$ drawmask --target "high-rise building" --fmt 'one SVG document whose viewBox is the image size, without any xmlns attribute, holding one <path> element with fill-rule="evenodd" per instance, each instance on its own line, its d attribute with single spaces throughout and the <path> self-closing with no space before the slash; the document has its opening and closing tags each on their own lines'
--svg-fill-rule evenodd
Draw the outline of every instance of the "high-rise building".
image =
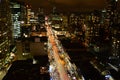
<svg viewBox="0 0 120 80">
<path fill-rule="evenodd" d="M 41 25 L 45 23 L 45 19 L 44 10 L 43 8 L 39 8 L 38 13 L 38 21 Z"/>
<path fill-rule="evenodd" d="M 9 2 L 8 0 L 0 0 L 1 1 L 0 4 L 0 60 L 3 65 L 2 61 L 3 62 L 4 62 L 6 58 L 9 54 L 10 50 L 10 48 L 12 37 L 11 32 L 12 34 L 11 27 L 11 16 Z"/>
<path fill-rule="evenodd" d="M 106 14 L 107 18 L 106 16 L 107 20 L 109 33 L 109 39 L 108 37 L 110 45 L 109 48 L 110 46 L 109 52 L 110 50 L 109 54 L 108 58 L 109 56 L 109 60 L 107 61 L 111 62 L 109 63 L 116 67 L 116 70 L 119 66 L 119 62 L 120 58 L 119 59 L 120 53 L 120 40 L 119 36 L 120 32 L 119 23 L 118 19 L 119 21 L 118 16 L 118 9 L 117 11 L 118 4 L 118 0 L 107 0 L 107 7 L 106 5 L 107 9 L 106 7 L 107 13 L 106 12 L 107 16 Z"/>
<path fill-rule="evenodd" d="M 12 21 L 12 27 L 13 35 L 12 33 L 13 38 L 16 39 L 22 36 L 20 35 L 21 33 L 20 26 L 26 22 L 26 11 L 25 4 L 21 2 L 16 1 L 12 1 L 10 2 L 11 6 L 10 4 L 11 11 L 12 15 L 11 13 Z M 14 41 L 15 41 L 15 40 L 14 40 Z"/>
</svg>

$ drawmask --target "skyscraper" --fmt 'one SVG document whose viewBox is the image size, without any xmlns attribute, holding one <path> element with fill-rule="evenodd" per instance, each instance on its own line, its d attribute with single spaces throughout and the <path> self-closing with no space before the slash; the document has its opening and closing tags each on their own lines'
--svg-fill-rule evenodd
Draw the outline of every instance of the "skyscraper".
<svg viewBox="0 0 120 80">
<path fill-rule="evenodd" d="M 2 64 L 3 60 L 4 62 L 6 58 L 9 54 L 10 50 L 10 46 L 12 41 L 11 42 L 12 38 L 11 33 L 12 33 L 11 28 L 11 18 L 9 2 L 8 0 L 0 0 L 0 60 Z"/>
<path fill-rule="evenodd" d="M 20 2 L 11 0 L 10 4 L 11 12 L 12 17 L 11 15 L 12 23 L 12 32 L 13 30 L 12 35 L 14 39 L 14 42 L 17 38 L 21 37 L 20 33 L 21 34 L 20 26 L 24 24 L 26 21 L 26 10 L 25 6 L 26 8 L 25 3 Z"/>
</svg>

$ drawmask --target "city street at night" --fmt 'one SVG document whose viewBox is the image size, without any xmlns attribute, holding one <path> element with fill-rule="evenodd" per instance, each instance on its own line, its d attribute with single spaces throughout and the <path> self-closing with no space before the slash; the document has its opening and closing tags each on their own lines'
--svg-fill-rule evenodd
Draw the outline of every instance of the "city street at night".
<svg viewBox="0 0 120 80">
<path fill-rule="evenodd" d="M 0 0 L 0 80 L 120 80 L 120 0 L 35 0 L 37 1 L 31 0 Z"/>
</svg>

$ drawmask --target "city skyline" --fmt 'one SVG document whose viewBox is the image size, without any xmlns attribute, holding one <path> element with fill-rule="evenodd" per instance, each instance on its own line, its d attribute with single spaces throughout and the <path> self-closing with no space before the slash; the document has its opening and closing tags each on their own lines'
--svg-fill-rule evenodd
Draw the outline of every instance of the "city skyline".
<svg viewBox="0 0 120 80">
<path fill-rule="evenodd" d="M 39 0 L 33 1 L 35 0 L 28 0 L 30 1 L 26 0 L 19 0 L 17 1 L 25 2 L 27 4 L 32 5 L 30 6 L 34 9 L 32 10 L 38 10 L 38 8 L 42 8 L 41 7 L 49 11 L 53 8 L 54 5 L 57 9 L 57 10 L 63 12 L 61 11 L 65 12 L 70 11 L 76 12 L 82 9 L 83 8 L 88 9 L 92 8 L 90 9 L 101 9 L 105 8 L 105 6 L 106 0 L 73 0 L 75 1 L 71 0 Z"/>
<path fill-rule="evenodd" d="M 60 0 L 35 0 L 37 1 L 29 0 L 1 0 L 0 5 L 0 80 L 58 80 L 119 80 L 120 78 L 120 35 L 120 15 L 119 4 L 118 0 Z"/>
</svg>

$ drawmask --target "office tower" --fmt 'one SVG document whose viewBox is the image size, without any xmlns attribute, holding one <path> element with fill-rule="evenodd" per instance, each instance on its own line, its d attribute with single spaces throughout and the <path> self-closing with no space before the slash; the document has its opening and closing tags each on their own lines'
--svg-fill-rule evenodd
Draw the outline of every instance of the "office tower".
<svg viewBox="0 0 120 80">
<path fill-rule="evenodd" d="M 12 38 L 11 33 L 12 33 L 11 28 L 11 16 L 9 2 L 8 0 L 1 0 L 0 5 L 0 60 L 3 66 L 4 63 L 2 62 L 5 62 L 7 56 L 9 56 L 11 42 Z"/>
<path fill-rule="evenodd" d="M 106 23 L 108 24 L 106 24 L 108 28 L 108 32 L 109 32 L 108 36 L 107 40 L 108 38 L 107 42 L 109 42 L 110 48 L 109 49 L 108 62 L 111 62 L 109 63 L 116 67 L 116 69 L 117 69 L 119 65 L 119 60 L 120 52 L 119 48 L 120 50 L 120 40 L 119 36 L 120 32 L 119 34 L 120 27 L 119 29 L 118 15 L 118 11 L 117 8 L 118 4 L 118 0 L 107 0 L 107 4 L 106 9 L 107 13 L 106 11 Z"/>
<path fill-rule="evenodd" d="M 26 11 L 25 7 L 25 3 L 20 2 L 16 1 L 12 1 L 10 2 L 11 6 L 10 4 L 11 11 L 12 15 L 11 13 L 12 17 L 11 15 L 12 19 L 12 28 L 13 34 L 12 35 L 14 39 L 15 42 L 15 38 L 16 39 L 22 36 L 20 35 L 21 33 L 20 26 L 24 24 L 26 20 L 25 17 L 26 19 L 25 15 L 26 17 L 26 13 L 25 9 Z"/>
<path fill-rule="evenodd" d="M 38 21 L 40 25 L 44 24 L 45 23 L 45 19 L 44 10 L 43 8 L 39 8 L 38 13 Z"/>
</svg>

